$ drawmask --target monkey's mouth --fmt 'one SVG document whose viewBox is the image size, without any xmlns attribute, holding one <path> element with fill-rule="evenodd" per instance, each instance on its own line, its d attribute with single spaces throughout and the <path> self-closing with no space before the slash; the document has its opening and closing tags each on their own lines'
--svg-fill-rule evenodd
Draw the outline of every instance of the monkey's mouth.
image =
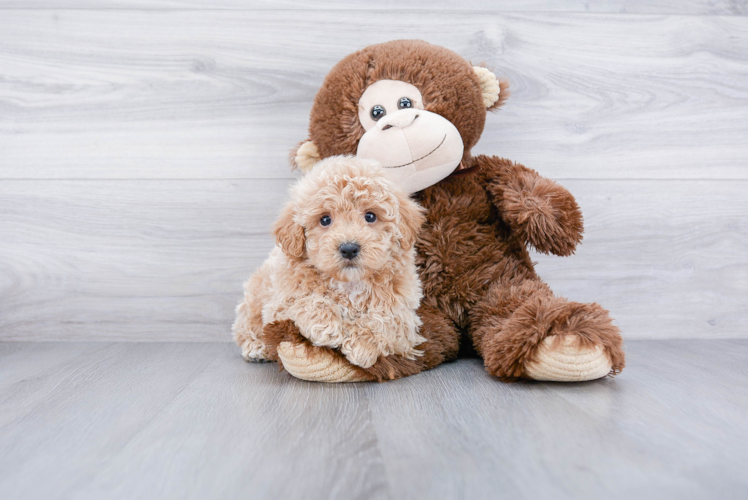
<svg viewBox="0 0 748 500">
<path fill-rule="evenodd" d="M 383 168 L 393 169 L 397 168 L 401 168 L 406 166 L 411 165 L 431 155 L 443 145 L 446 139 L 447 135 L 445 134 L 443 138 L 439 144 L 435 148 L 425 155 L 419 158 L 415 159 L 408 163 L 397 166 L 383 166 Z"/>
</svg>

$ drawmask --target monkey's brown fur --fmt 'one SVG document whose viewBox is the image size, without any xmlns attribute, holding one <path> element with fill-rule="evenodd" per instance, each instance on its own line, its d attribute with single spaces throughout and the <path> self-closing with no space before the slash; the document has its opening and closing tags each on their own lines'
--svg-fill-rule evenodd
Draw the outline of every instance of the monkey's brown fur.
<svg viewBox="0 0 748 500">
<path fill-rule="evenodd" d="M 417 240 L 417 262 L 425 295 L 418 313 L 424 323 L 420 333 L 429 340 L 418 348 L 425 350 L 424 356 L 411 361 L 394 356 L 383 358 L 366 371 L 370 379 L 385 380 L 410 375 L 456 357 L 462 333 L 468 335 L 490 374 L 508 381 L 527 376 L 525 369 L 546 337 L 571 335 L 583 346 L 602 346 L 610 359 L 614 375 L 625 365 L 621 336 L 605 310 L 597 304 L 579 304 L 554 295 L 548 286 L 537 276 L 527 250 L 528 245 L 544 253 L 571 255 L 582 238 L 582 215 L 572 195 L 565 188 L 523 166 L 497 157 L 471 156 L 470 151 L 482 134 L 486 115 L 478 80 L 470 63 L 448 49 L 417 41 L 399 41 L 370 46 L 345 58 L 331 70 L 315 100 L 310 122 L 310 135 L 322 158 L 342 154 L 354 154 L 364 131 L 357 118 L 357 101 L 368 86 L 381 79 L 401 80 L 416 85 L 423 95 L 424 108 L 450 120 L 458 128 L 466 149 L 458 172 L 414 196 L 427 210 L 427 221 Z M 268 329 L 264 334 L 270 339 L 304 342 L 289 324 Z M 500 100 L 491 108 L 499 108 L 508 96 L 506 82 L 501 82 Z"/>
</svg>

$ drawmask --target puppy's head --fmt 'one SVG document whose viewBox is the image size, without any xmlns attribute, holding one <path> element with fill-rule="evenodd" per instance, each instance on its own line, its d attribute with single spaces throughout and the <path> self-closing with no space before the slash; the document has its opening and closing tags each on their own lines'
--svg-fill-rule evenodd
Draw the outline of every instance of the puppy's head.
<svg viewBox="0 0 748 500">
<path fill-rule="evenodd" d="M 286 255 L 294 259 L 308 259 L 316 268 L 340 281 L 354 281 L 362 279 L 381 269 L 392 259 L 397 260 L 412 248 L 424 219 L 421 207 L 408 198 L 407 194 L 386 179 L 380 166 L 374 161 L 341 156 L 329 158 L 321 162 L 292 188 L 291 200 L 284 209 L 274 228 L 275 239 Z"/>
</svg>

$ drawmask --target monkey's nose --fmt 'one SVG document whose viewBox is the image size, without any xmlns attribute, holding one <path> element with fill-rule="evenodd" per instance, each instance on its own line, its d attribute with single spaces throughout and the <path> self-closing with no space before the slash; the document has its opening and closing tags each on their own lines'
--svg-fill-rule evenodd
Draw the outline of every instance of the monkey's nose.
<svg viewBox="0 0 748 500">
<path fill-rule="evenodd" d="M 383 131 L 394 127 L 402 129 L 411 125 L 419 116 L 419 110 L 412 109 L 398 111 L 390 115 L 387 115 L 378 121 Z"/>
<path fill-rule="evenodd" d="M 343 258 L 348 260 L 352 260 L 356 258 L 360 250 L 360 246 L 356 243 L 344 243 L 339 246 L 339 251 Z"/>
</svg>

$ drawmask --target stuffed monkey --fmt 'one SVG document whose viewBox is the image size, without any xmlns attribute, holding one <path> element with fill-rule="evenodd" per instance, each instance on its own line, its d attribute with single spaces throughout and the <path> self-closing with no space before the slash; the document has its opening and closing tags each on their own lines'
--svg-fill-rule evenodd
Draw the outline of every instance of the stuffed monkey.
<svg viewBox="0 0 748 500">
<path fill-rule="evenodd" d="M 462 344 L 469 344 L 482 358 L 489 373 L 506 382 L 523 378 L 554 381 L 585 381 L 619 373 L 625 363 L 620 332 L 601 305 L 573 302 L 555 295 L 535 272 L 527 247 L 561 256 L 572 255 L 584 232 L 582 214 L 573 196 L 562 186 L 519 164 L 496 156 L 472 156 L 471 151 L 483 132 L 487 110 L 497 110 L 508 98 L 508 84 L 483 67 L 475 67 L 451 50 L 419 41 L 395 41 L 367 47 L 344 58 L 330 71 L 316 97 L 311 113 L 308 139 L 292 155 L 294 164 L 306 173 L 323 157 L 348 154 L 379 160 L 391 178 L 409 191 L 427 209 L 427 221 L 417 241 L 417 260 L 424 296 L 419 311 L 423 324 L 420 333 L 429 340 L 419 347 L 425 354 L 413 361 L 390 355 L 366 370 L 348 363 L 335 351 L 310 345 L 289 322 L 267 326 L 266 341 L 278 345 L 278 359 L 291 374 L 309 380 L 336 381 L 386 380 L 410 375 L 455 358 Z"/>
</svg>

